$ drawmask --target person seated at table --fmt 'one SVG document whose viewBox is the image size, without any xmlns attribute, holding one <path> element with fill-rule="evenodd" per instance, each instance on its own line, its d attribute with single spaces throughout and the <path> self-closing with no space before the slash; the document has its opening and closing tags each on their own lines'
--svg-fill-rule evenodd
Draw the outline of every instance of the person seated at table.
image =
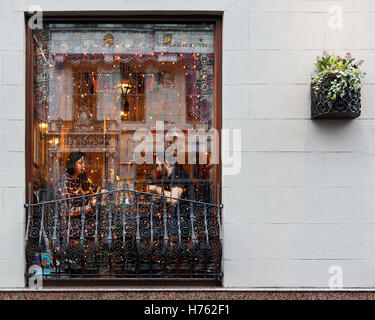
<svg viewBox="0 0 375 320">
<path fill-rule="evenodd" d="M 170 198 L 190 199 L 190 193 L 192 186 L 193 188 L 193 183 L 189 175 L 185 170 L 182 165 L 176 162 L 175 164 L 170 163 L 166 158 L 163 162 L 158 158 L 156 158 L 156 166 L 155 170 L 156 178 L 162 183 L 158 184 L 151 184 L 147 186 L 146 191 L 149 192 L 154 192 L 161 195 L 168 197 L 166 201 L 174 205 L 177 204 L 177 200 Z"/>
<path fill-rule="evenodd" d="M 88 181 L 85 166 L 85 153 L 77 151 L 79 152 L 71 152 L 67 159 L 65 171 L 64 172 L 56 184 L 55 189 L 56 199 L 66 199 L 92 194 L 99 192 L 100 188 L 97 188 Z M 92 212 L 96 202 L 95 197 L 87 197 L 82 204 L 82 199 L 78 198 L 73 200 L 71 204 L 71 215 L 72 217 L 80 215 L 83 210 L 87 213 Z M 66 200 L 63 203 L 66 210 L 68 210 Z M 103 188 L 100 192 L 106 192 Z"/>
</svg>

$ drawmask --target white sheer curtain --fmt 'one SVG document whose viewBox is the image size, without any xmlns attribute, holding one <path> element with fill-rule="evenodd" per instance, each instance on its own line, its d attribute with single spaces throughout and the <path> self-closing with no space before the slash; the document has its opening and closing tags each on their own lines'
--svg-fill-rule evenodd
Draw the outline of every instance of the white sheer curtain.
<svg viewBox="0 0 375 320">
<path fill-rule="evenodd" d="M 117 86 L 117 85 L 121 83 L 121 76 L 120 72 L 113 72 L 110 65 L 104 63 L 100 63 L 97 70 L 98 74 L 98 88 L 97 111 L 97 120 L 115 120 L 120 121 L 121 117 L 120 115 L 121 107 L 121 95 Z"/>
<path fill-rule="evenodd" d="M 64 67 L 55 68 L 53 74 L 53 78 L 49 78 L 49 88 L 53 89 L 49 91 L 49 114 L 50 120 L 57 120 L 59 119 L 67 121 L 72 121 L 72 96 L 73 90 L 72 83 L 72 70 L 69 65 L 65 64 Z"/>
</svg>

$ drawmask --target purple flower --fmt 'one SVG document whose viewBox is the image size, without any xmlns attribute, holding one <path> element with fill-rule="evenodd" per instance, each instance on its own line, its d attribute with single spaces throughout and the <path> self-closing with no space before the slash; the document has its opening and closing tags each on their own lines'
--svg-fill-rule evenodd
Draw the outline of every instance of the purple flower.
<svg viewBox="0 0 375 320">
<path fill-rule="evenodd" d="M 352 58 L 352 56 L 350 52 L 347 52 L 345 58 L 347 60 L 353 59 Z"/>
<path fill-rule="evenodd" d="M 316 60 L 318 61 L 322 58 L 320 56 L 316 56 Z"/>
<path fill-rule="evenodd" d="M 323 56 L 324 58 L 328 58 L 329 56 L 327 51 L 325 49 L 323 52 Z"/>
</svg>

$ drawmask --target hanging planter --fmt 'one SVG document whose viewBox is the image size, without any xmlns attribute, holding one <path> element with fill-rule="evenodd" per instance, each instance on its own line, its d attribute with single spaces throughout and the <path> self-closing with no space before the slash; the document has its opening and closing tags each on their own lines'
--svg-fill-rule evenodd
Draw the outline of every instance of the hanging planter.
<svg viewBox="0 0 375 320">
<path fill-rule="evenodd" d="M 361 113 L 361 80 L 365 74 L 359 68 L 363 61 L 355 62 L 348 52 L 343 60 L 340 56 L 330 55 L 324 50 L 322 58 L 317 56 L 316 69 L 316 73 L 311 82 L 311 117 L 314 119 L 322 119 L 357 118 Z"/>
</svg>

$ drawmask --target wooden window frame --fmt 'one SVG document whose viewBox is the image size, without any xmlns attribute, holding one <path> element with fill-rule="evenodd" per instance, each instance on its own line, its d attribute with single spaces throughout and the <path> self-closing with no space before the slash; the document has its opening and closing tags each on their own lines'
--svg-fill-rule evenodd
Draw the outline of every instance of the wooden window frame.
<svg viewBox="0 0 375 320">
<path fill-rule="evenodd" d="M 220 163 L 215 165 L 214 174 L 214 180 L 215 186 L 219 186 L 214 195 L 214 201 L 219 204 L 222 200 L 222 192 L 221 183 L 222 179 L 221 148 L 222 110 L 222 20 L 223 12 L 201 12 L 167 11 L 169 12 L 150 11 L 145 14 L 138 12 L 122 12 L 118 11 L 114 12 L 96 12 L 92 11 L 82 12 L 54 12 L 43 12 L 43 23 L 119 23 L 134 23 L 138 22 L 147 23 L 179 23 L 181 24 L 214 23 L 214 128 L 218 130 L 219 134 L 219 155 Z M 25 143 L 25 171 L 26 199 L 31 199 L 33 185 L 32 181 L 33 177 L 32 161 L 34 152 L 33 139 L 33 108 L 34 94 L 33 90 L 35 81 L 34 74 L 35 43 L 33 40 L 32 30 L 28 27 L 28 22 L 31 16 L 29 13 L 25 13 L 26 53 L 26 74 L 25 95 L 26 99 L 25 104 L 26 108 Z"/>
</svg>

